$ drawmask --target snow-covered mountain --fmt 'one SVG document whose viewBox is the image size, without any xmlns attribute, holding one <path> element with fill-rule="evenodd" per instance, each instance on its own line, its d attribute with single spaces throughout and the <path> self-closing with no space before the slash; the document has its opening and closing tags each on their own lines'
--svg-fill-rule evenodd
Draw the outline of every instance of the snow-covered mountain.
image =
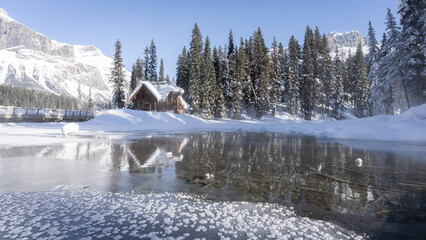
<svg viewBox="0 0 426 240">
<path fill-rule="evenodd" d="M 112 59 L 104 55 L 100 50 L 93 46 L 72 45 L 55 41 L 35 31 L 16 21 L 7 15 L 6 11 L 0 8 L 0 84 L 2 84 L 25 87 L 70 96 L 78 97 L 78 87 L 81 83 L 81 89 L 82 99 L 87 101 L 90 87 L 92 90 L 92 100 L 100 102 L 106 102 L 110 100 L 112 91 L 109 81 L 110 70 L 112 66 Z M 126 71 L 127 76 L 131 75 Z"/>
<path fill-rule="evenodd" d="M 357 31 L 350 31 L 345 33 L 335 32 L 331 32 L 327 37 L 332 57 L 334 58 L 336 47 L 342 55 L 345 60 L 350 54 L 354 55 L 356 51 L 358 44 L 361 43 L 364 55 L 366 55 L 369 51 L 367 44 L 367 38 Z"/>
</svg>

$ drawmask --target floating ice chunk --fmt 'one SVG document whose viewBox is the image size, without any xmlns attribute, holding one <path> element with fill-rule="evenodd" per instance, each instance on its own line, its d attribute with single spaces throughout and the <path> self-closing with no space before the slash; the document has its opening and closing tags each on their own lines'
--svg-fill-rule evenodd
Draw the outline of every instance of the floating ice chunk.
<svg viewBox="0 0 426 240">
<path fill-rule="evenodd" d="M 79 130 L 79 125 L 76 123 L 67 123 L 69 124 L 65 124 L 62 128 L 62 134 L 66 136 L 74 136 Z"/>
<path fill-rule="evenodd" d="M 363 166 L 362 165 L 362 159 L 361 158 L 357 158 L 355 161 L 355 164 L 359 167 Z"/>
<path fill-rule="evenodd" d="M 172 153 L 173 152 L 167 152 L 166 156 L 168 157 L 166 158 L 171 158 L 173 156 Z"/>
</svg>

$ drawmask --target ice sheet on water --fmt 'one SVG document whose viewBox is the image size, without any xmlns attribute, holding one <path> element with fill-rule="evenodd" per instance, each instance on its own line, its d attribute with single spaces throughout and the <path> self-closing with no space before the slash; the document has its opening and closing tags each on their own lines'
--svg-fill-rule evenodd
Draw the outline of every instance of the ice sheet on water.
<svg viewBox="0 0 426 240">
<path fill-rule="evenodd" d="M 63 186 L 49 191 L 28 193 L 6 193 L 0 194 L 0 224 L 1 228 L 0 239 L 13 237 L 22 238 L 29 236 L 40 238 L 66 238 L 71 236 L 75 238 L 91 237 L 96 238 L 101 236 L 127 239 L 133 237 L 164 238 L 181 239 L 188 237 L 193 238 L 236 238 L 253 239 L 278 238 L 282 239 L 291 238 L 301 238 L 326 239 L 330 238 L 349 239 L 362 239 L 363 237 L 331 223 L 297 216 L 293 211 L 279 205 L 264 203 L 230 202 L 211 202 L 190 195 L 177 193 L 153 194 L 130 194 L 97 192 L 79 187 Z M 37 210 L 37 217 L 29 217 L 26 212 L 33 206 L 40 206 Z M 56 218 L 60 213 L 66 213 L 64 218 Z"/>
</svg>

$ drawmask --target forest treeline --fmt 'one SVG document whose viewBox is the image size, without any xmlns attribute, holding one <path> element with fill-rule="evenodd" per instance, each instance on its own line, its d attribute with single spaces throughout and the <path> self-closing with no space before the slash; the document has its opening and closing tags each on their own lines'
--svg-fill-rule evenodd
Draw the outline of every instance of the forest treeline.
<svg viewBox="0 0 426 240">
<path fill-rule="evenodd" d="M 0 106 L 11 106 L 20 107 L 39 108 L 62 109 L 67 109 L 71 110 L 80 109 L 82 107 L 77 98 L 69 97 L 62 95 L 58 95 L 21 87 L 5 85 L 0 85 Z"/>
<path fill-rule="evenodd" d="M 240 39 L 239 46 L 235 43 L 231 29 L 227 46 L 212 47 L 208 37 L 203 40 L 199 27 L 195 23 L 189 48 L 184 47 L 178 59 L 176 83 L 186 91 L 185 97 L 191 104 L 194 113 L 208 119 L 228 117 L 239 119 L 243 110 L 254 109 L 258 118 L 268 113 L 275 114 L 279 104 L 285 106 L 284 110 L 294 116 L 300 116 L 309 120 L 315 115 L 333 117 L 337 119 L 343 118 L 345 104 L 353 108 L 356 117 L 365 117 L 378 114 L 397 114 L 413 106 L 425 103 L 426 96 L 425 79 L 425 40 L 424 1 L 416 1 L 402 0 L 399 9 L 401 27 L 397 23 L 389 8 L 386 19 L 386 31 L 380 44 L 377 42 L 374 29 L 369 22 L 368 41 L 369 53 L 365 57 L 360 44 L 354 54 L 345 59 L 341 58 L 341 53 L 334 49 L 329 49 L 326 36 L 317 29 L 306 28 L 304 40 L 302 46 L 292 35 L 287 49 L 274 38 L 270 49 L 266 46 L 261 29 L 257 29 L 249 39 Z M 334 60 L 330 55 L 330 51 L 336 51 Z"/>
</svg>

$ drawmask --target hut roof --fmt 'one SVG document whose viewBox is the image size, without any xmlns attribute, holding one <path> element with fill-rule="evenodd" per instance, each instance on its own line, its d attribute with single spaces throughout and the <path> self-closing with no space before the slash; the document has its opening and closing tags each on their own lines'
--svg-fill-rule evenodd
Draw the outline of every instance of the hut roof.
<svg viewBox="0 0 426 240">
<path fill-rule="evenodd" d="M 167 98 L 170 92 L 179 93 L 183 94 L 184 92 L 185 91 L 181 88 L 175 85 L 163 82 L 154 83 L 146 81 L 142 81 L 134 90 L 130 95 L 129 99 L 132 100 L 136 95 L 142 88 L 144 86 L 150 91 L 157 100 L 158 101 L 166 101 Z"/>
</svg>

